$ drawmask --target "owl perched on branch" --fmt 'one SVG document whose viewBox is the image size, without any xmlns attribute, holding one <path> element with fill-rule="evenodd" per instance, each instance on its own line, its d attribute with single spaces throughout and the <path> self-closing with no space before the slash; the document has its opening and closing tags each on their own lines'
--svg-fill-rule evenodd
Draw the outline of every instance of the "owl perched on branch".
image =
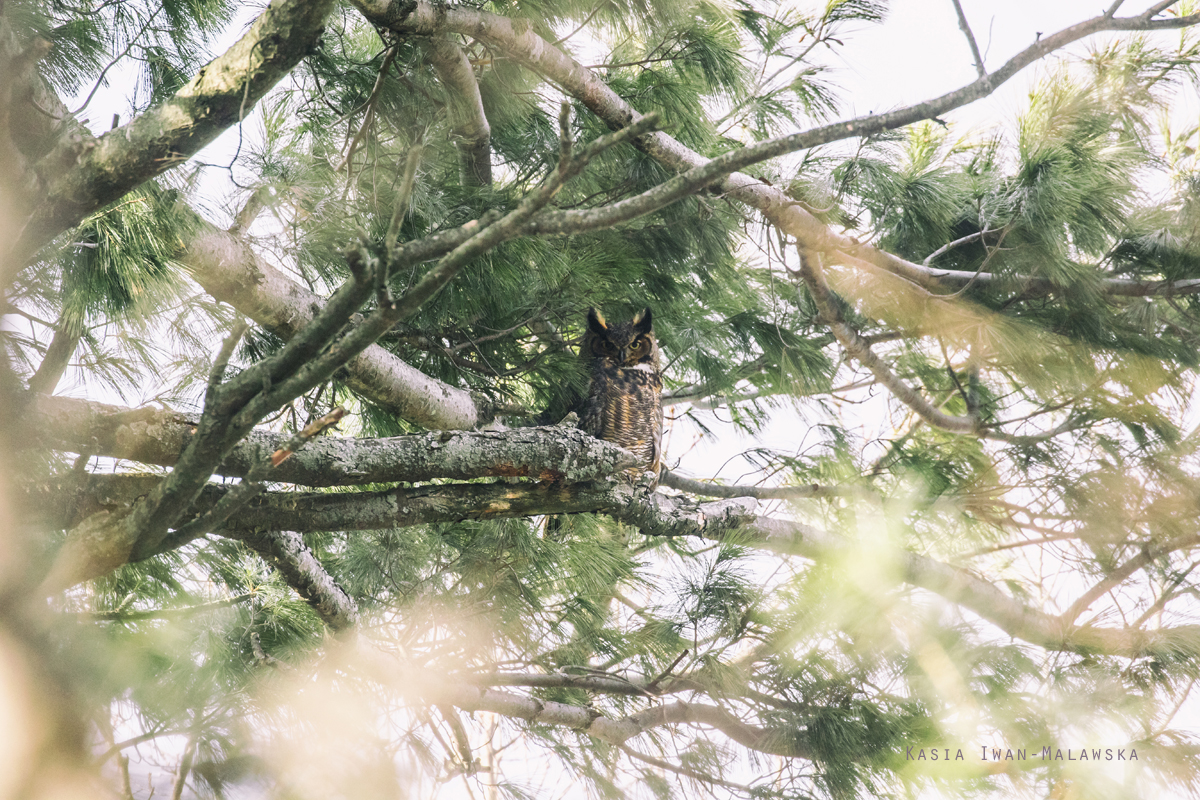
<svg viewBox="0 0 1200 800">
<path fill-rule="evenodd" d="M 630 322 L 608 325 L 600 314 L 593 308 L 588 311 L 586 332 L 580 356 L 591 363 L 591 386 L 581 416 L 580 427 L 597 438 L 611 442 L 633 452 L 644 463 L 627 471 L 637 479 L 649 475 L 651 491 L 657 488 L 661 466 L 661 438 L 663 423 L 661 404 L 662 382 L 657 341 L 653 331 L 651 310 L 647 308 L 635 315 Z"/>
</svg>

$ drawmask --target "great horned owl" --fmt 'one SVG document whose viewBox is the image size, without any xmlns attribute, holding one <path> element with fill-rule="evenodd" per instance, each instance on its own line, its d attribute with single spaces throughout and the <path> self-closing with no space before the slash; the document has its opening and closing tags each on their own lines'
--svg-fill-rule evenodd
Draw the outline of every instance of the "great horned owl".
<svg viewBox="0 0 1200 800">
<path fill-rule="evenodd" d="M 629 322 L 609 325 L 593 307 L 587 314 L 587 329 L 580 355 L 591 363 L 591 386 L 581 416 L 580 427 L 597 438 L 614 443 L 636 454 L 643 463 L 627 471 L 633 476 L 651 475 L 650 490 L 657 488 L 661 466 L 662 411 L 661 406 L 662 379 L 660 371 L 659 350 L 652 326 L 651 310 L 647 307 Z"/>
</svg>

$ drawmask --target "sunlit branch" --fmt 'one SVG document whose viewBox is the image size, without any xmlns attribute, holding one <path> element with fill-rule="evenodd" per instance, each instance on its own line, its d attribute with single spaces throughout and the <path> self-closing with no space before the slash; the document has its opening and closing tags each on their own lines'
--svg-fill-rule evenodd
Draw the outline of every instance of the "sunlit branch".
<svg viewBox="0 0 1200 800">
<path fill-rule="evenodd" d="M 683 724 L 711 726 L 745 747 L 764 753 L 811 760 L 813 756 L 809 749 L 798 741 L 797 731 L 759 727 L 743 722 L 727 711 L 714 705 L 676 701 L 653 707 L 615 720 L 592 708 L 527 697 L 513 693 L 487 689 L 445 687 L 439 693 L 455 705 L 467 711 L 486 711 L 539 724 L 567 727 L 612 744 L 621 745 L 635 737 L 660 727 Z"/>
<path fill-rule="evenodd" d="M 46 198 L 36 219 L 25 231 L 15 251 L 26 260 L 54 236 L 153 177 L 184 162 L 231 126 L 240 123 L 261 97 L 298 64 L 317 38 L 332 4 L 331 0 L 284 0 L 265 9 L 245 35 L 226 52 L 208 64 L 170 98 L 155 105 L 126 124 L 99 137 L 63 138 L 41 163 L 46 169 L 39 168 Z"/>
<path fill-rule="evenodd" d="M 975 433 L 981 428 L 980 421 L 974 416 L 956 417 L 944 413 L 917 391 L 902 380 L 893 372 L 852 327 L 843 321 L 824 277 L 817 254 L 802 252 L 799 274 L 818 308 L 824 321 L 848 354 L 868 368 L 880 383 L 887 387 L 895 396 L 927 422 L 937 428 L 958 433 Z"/>
<path fill-rule="evenodd" d="M 446 37 L 432 37 L 422 41 L 425 53 L 445 89 L 451 130 L 460 153 L 461 172 L 464 185 L 479 187 L 492 185 L 491 149 L 490 144 L 491 132 L 474 72 L 462 48 Z"/>
<path fill-rule="evenodd" d="M 611 127 L 617 130 L 640 118 L 640 114 L 592 72 L 537 35 L 534 31 L 507 18 L 466 6 L 440 7 L 427 0 L 401 4 L 395 0 L 358 0 L 354 3 L 370 21 L 398 32 L 431 36 L 452 32 L 470 36 L 501 51 L 552 82 L 584 104 Z M 1139 16 L 1118 18 L 1103 14 L 1043 37 L 990 74 L 945 95 L 890 112 L 845 120 L 743 148 L 737 151 L 742 158 L 768 158 L 840 140 L 870 135 L 935 117 L 987 96 L 1025 67 L 1073 42 L 1104 30 L 1141 31 L 1184 28 L 1200 23 L 1200 12 L 1167 19 L 1153 19 L 1160 9 L 1153 7 Z M 1000 278 L 991 274 L 934 269 L 913 263 L 844 235 L 836 234 L 781 191 L 745 174 L 734 172 L 718 185 L 727 195 L 758 209 L 775 225 L 812 251 L 841 251 L 931 288 L 960 288 L 970 283 L 987 283 Z M 663 132 L 640 137 L 636 145 L 669 168 L 680 172 L 703 165 L 707 160 Z M 1161 282 L 1109 278 L 1101 281 L 1101 291 L 1120 296 L 1150 296 L 1200 292 L 1200 280 Z M 1015 276 L 1004 278 L 1032 291 L 1054 292 L 1058 287 L 1050 280 L 1033 276 Z"/>
</svg>

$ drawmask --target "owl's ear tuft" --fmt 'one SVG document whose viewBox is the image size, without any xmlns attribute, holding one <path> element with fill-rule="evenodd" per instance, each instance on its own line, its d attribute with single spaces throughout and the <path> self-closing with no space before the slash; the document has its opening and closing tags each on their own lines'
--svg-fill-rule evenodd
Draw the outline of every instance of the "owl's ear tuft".
<svg viewBox="0 0 1200 800">
<path fill-rule="evenodd" d="M 633 317 L 633 326 L 636 333 L 643 334 L 649 333 L 652 329 L 652 316 L 651 309 L 647 307 Z"/>
<path fill-rule="evenodd" d="M 594 333 L 602 336 L 608 333 L 606 323 L 602 315 L 593 307 L 588 309 L 587 320 L 589 329 Z"/>
</svg>

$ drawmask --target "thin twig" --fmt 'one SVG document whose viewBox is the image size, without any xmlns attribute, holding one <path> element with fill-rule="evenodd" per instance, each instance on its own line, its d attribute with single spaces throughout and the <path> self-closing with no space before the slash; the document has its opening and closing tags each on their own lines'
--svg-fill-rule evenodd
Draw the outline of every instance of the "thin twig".
<svg viewBox="0 0 1200 800">
<path fill-rule="evenodd" d="M 252 591 L 237 596 L 207 603 L 181 608 L 170 608 L 147 611 L 124 612 L 120 611 L 100 612 L 86 612 L 80 616 L 88 620 L 101 621 L 113 621 L 128 622 L 155 619 L 170 619 L 190 616 L 235 605 L 250 599 L 256 596 L 256 592 Z"/>
<path fill-rule="evenodd" d="M 645 691 L 649 693 L 653 693 L 662 680 L 670 676 L 672 672 L 678 665 L 689 653 L 689 649 L 684 649 L 668 667 L 649 683 L 645 686 Z"/>
<path fill-rule="evenodd" d="M 751 497 L 756 499 L 771 500 L 780 499 L 784 500 L 833 497 L 859 496 L 867 492 L 849 487 L 808 484 L 800 486 L 783 486 L 767 487 L 718 484 L 691 479 L 669 470 L 664 470 L 660 480 L 661 485 L 692 494 L 714 497 Z"/>
<path fill-rule="evenodd" d="M 125 49 L 104 68 L 85 100 L 78 108 L 69 113 L 76 117 L 85 110 L 104 81 L 106 75 L 111 68 L 126 57 L 156 17 L 166 5 L 160 4 L 156 10 L 151 14 L 137 34 L 131 38 Z"/>
<path fill-rule="evenodd" d="M 622 743 L 617 747 L 631 757 L 667 771 L 702 782 L 752 794 L 754 787 L 731 782 L 719 777 L 680 766 L 635 750 L 626 744 Z"/>
<path fill-rule="evenodd" d="M 356 152 L 368 128 L 374 117 L 374 107 L 382 89 L 385 76 L 398 52 L 398 47 L 394 46 L 389 49 L 378 73 L 370 95 L 363 106 L 366 110 L 363 121 L 350 142 L 344 160 L 336 167 L 335 172 L 340 172 L 342 168 L 346 167 Z M 352 168 L 348 168 L 347 181 L 347 186 L 349 186 Z"/>
<path fill-rule="evenodd" d="M 975 64 L 979 77 L 982 79 L 987 77 L 987 73 L 983 63 L 983 59 L 962 7 L 960 0 L 952 0 L 954 6 L 957 13 L 960 28 L 968 40 L 972 53 L 975 59 Z"/>
<path fill-rule="evenodd" d="M 408 151 L 405 167 L 400 186 L 398 190 L 391 220 L 385 238 L 385 245 L 390 261 L 394 258 L 397 243 L 402 222 L 409 209 L 417 168 L 420 162 L 423 147 L 419 144 L 414 144 Z"/>
</svg>

